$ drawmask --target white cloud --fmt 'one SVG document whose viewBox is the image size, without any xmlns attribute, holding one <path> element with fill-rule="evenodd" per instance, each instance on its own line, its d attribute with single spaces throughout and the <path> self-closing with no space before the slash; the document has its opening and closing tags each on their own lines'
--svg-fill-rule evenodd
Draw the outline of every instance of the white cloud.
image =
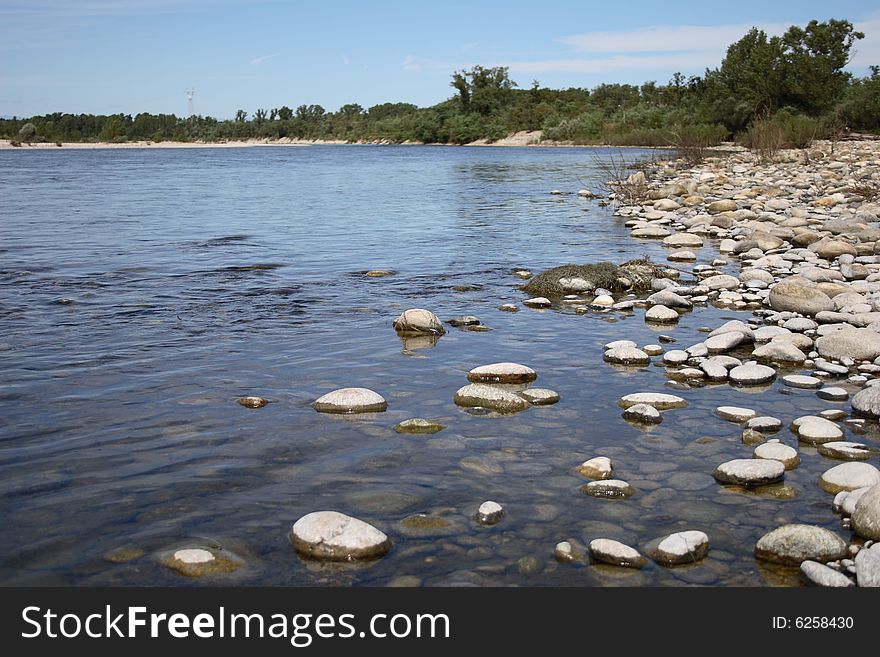
<svg viewBox="0 0 880 657">
<path fill-rule="evenodd" d="M 273 54 L 269 54 L 258 57 L 251 60 L 250 63 L 253 66 L 258 66 L 271 59 L 278 56 L 281 53 L 277 53 Z"/>
<path fill-rule="evenodd" d="M 858 76 L 865 76 L 869 65 L 880 65 L 880 10 L 868 16 L 866 20 L 855 22 L 854 26 L 858 30 L 864 32 L 865 36 L 863 40 L 857 41 L 853 47 L 853 55 L 848 68 Z"/>
<path fill-rule="evenodd" d="M 343 53 L 341 56 L 342 63 L 347 66 L 350 64 L 350 60 L 347 55 Z"/>
</svg>

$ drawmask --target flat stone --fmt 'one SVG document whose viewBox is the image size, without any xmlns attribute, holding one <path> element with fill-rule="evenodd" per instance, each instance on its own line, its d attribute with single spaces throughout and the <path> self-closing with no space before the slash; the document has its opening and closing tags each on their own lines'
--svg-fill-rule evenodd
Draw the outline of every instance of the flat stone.
<svg viewBox="0 0 880 657">
<path fill-rule="evenodd" d="M 480 506 L 477 512 L 476 517 L 477 521 L 481 524 L 488 526 L 494 525 L 501 521 L 505 514 L 505 512 L 502 506 L 496 502 L 492 501 L 485 501 Z"/>
<path fill-rule="evenodd" d="M 387 408 L 387 402 L 382 396 L 371 390 L 364 388 L 342 388 L 323 395 L 314 402 L 313 406 L 317 411 L 327 413 L 348 414 L 374 412 L 384 412 Z"/>
<path fill-rule="evenodd" d="M 801 573 L 808 582 L 814 585 L 822 587 L 834 587 L 845 588 L 854 586 L 853 581 L 843 574 L 825 565 L 815 561 L 807 560 L 800 564 Z"/>
<path fill-rule="evenodd" d="M 580 488 L 581 492 L 594 497 L 620 499 L 627 498 L 635 494 L 635 489 L 628 483 L 622 480 L 610 479 L 605 480 L 598 480 L 590 482 Z"/>
<path fill-rule="evenodd" d="M 617 566 L 640 569 L 647 563 L 647 559 L 632 547 L 612 539 L 595 539 L 589 543 L 589 552 L 592 559 L 604 563 Z"/>
<path fill-rule="evenodd" d="M 714 201 L 708 204 L 707 211 L 712 214 L 716 214 L 724 212 L 735 212 L 738 208 L 737 204 L 734 200 L 727 199 Z"/>
<path fill-rule="evenodd" d="M 373 526 L 356 518 L 334 511 L 321 511 L 310 513 L 297 520 L 292 529 L 291 536 L 294 548 L 305 556 L 317 559 L 336 561 L 349 561 L 359 559 L 371 559 L 381 557 L 389 551 L 392 543 L 385 534 Z"/>
<path fill-rule="evenodd" d="M 397 433 L 410 434 L 434 434 L 446 428 L 446 426 L 431 420 L 420 418 L 412 418 L 396 424 L 394 429 Z"/>
<path fill-rule="evenodd" d="M 876 448 L 872 448 L 865 444 L 845 441 L 834 441 L 818 445 L 817 449 L 820 454 L 829 458 L 850 461 L 861 461 L 868 460 L 879 452 Z"/>
<path fill-rule="evenodd" d="M 755 333 L 753 329 L 741 321 L 739 320 L 730 320 L 709 333 L 709 337 L 713 337 L 719 335 L 732 332 L 738 332 L 744 335 L 744 342 L 753 342 L 755 339 Z"/>
<path fill-rule="evenodd" d="M 835 424 L 827 419 L 816 416 L 803 416 L 794 420 L 793 425 L 800 440 L 806 443 L 816 445 L 836 441 L 843 437 L 843 431 Z"/>
<path fill-rule="evenodd" d="M 852 515 L 852 522 L 853 530 L 862 538 L 876 541 L 880 541 L 880 485 L 874 485 L 866 492 L 861 497 L 856 503 Z"/>
<path fill-rule="evenodd" d="M 262 408 L 268 404 L 268 400 L 264 398 L 257 396 L 248 396 L 240 398 L 237 400 L 239 404 L 248 408 L 255 409 Z"/>
<path fill-rule="evenodd" d="M 500 362 L 474 368 L 468 372 L 467 377 L 468 380 L 475 383 L 525 383 L 534 381 L 537 377 L 536 371 L 528 367 L 517 363 L 507 362 Z"/>
<path fill-rule="evenodd" d="M 877 419 L 880 418 L 880 386 L 871 386 L 857 392 L 851 399 L 851 405 L 855 413 L 861 416 Z"/>
<path fill-rule="evenodd" d="M 693 563 L 703 559 L 707 554 L 709 546 L 708 536 L 702 531 L 690 530 L 671 534 L 665 537 L 653 541 L 646 546 L 646 550 L 652 559 L 660 565 L 670 566 Z"/>
<path fill-rule="evenodd" d="M 680 295 L 667 289 L 652 293 L 645 301 L 648 306 L 661 305 L 671 308 L 692 308 L 692 302 Z"/>
<path fill-rule="evenodd" d="M 455 327 L 474 326 L 480 325 L 481 323 L 478 317 L 474 316 L 458 316 L 448 319 L 447 323 Z"/>
<path fill-rule="evenodd" d="M 689 250 L 682 250 L 671 253 L 667 256 L 667 260 L 674 262 L 692 262 L 697 259 L 697 255 Z"/>
<path fill-rule="evenodd" d="M 636 404 L 625 409 L 622 415 L 624 419 L 633 422 L 649 424 L 658 424 L 663 420 L 659 410 L 652 406 L 647 404 Z"/>
<path fill-rule="evenodd" d="M 785 470 L 792 470 L 800 464 L 800 458 L 797 451 L 791 447 L 775 441 L 769 441 L 756 447 L 752 455 L 757 459 L 778 461 L 783 464 Z"/>
<path fill-rule="evenodd" d="M 728 380 L 728 368 L 715 358 L 708 358 L 700 363 L 700 368 L 703 372 L 708 380 L 715 382 L 720 382 Z"/>
<path fill-rule="evenodd" d="M 780 380 L 787 386 L 806 389 L 819 389 L 823 384 L 822 380 L 815 377 L 804 375 L 786 375 Z"/>
<path fill-rule="evenodd" d="M 604 345 L 604 349 L 608 350 L 620 347 L 637 347 L 637 343 L 633 341 L 629 340 L 615 340 Z"/>
<path fill-rule="evenodd" d="M 842 329 L 820 337 L 815 341 L 816 349 L 822 357 L 837 360 L 847 357 L 857 360 L 873 360 L 880 355 L 880 334 L 870 329 L 851 328 Z"/>
<path fill-rule="evenodd" d="M 552 390 L 543 388 L 531 388 L 517 393 L 533 405 L 537 406 L 546 405 L 551 405 L 557 403 L 560 399 L 560 395 L 556 392 Z"/>
<path fill-rule="evenodd" d="M 684 399 L 678 396 L 664 393 L 648 393 L 634 393 L 623 396 L 618 403 L 619 406 L 626 409 L 637 404 L 645 404 L 653 407 L 658 410 L 663 410 L 679 408 L 685 408 L 689 403 Z"/>
<path fill-rule="evenodd" d="M 744 335 L 740 332 L 730 332 L 708 337 L 704 342 L 709 353 L 720 353 L 732 350 L 744 341 Z"/>
<path fill-rule="evenodd" d="M 663 354 L 664 350 L 662 346 L 653 344 L 651 344 L 642 346 L 642 350 L 650 356 L 657 356 Z"/>
<path fill-rule="evenodd" d="M 598 480 L 609 480 L 612 476 L 612 461 L 607 457 L 595 457 L 582 463 L 577 469 L 578 473 L 591 479 Z"/>
<path fill-rule="evenodd" d="M 503 304 L 498 307 L 498 310 L 506 312 L 518 312 L 519 308 L 515 304 L 507 303 L 508 304 Z"/>
<path fill-rule="evenodd" d="M 486 408 L 502 413 L 513 413 L 528 409 L 532 404 L 516 394 L 495 386 L 477 383 L 464 386 L 455 393 L 454 401 L 458 406 Z"/>
<path fill-rule="evenodd" d="M 842 402 L 849 399 L 849 393 L 844 388 L 836 387 L 825 387 L 818 390 L 816 394 L 819 398 L 830 401 Z"/>
<path fill-rule="evenodd" d="M 759 416 L 748 420 L 746 424 L 747 428 L 766 433 L 770 433 L 778 431 L 782 428 L 782 422 L 780 419 L 770 416 Z"/>
<path fill-rule="evenodd" d="M 785 469 L 784 465 L 776 460 L 750 459 L 736 459 L 721 464 L 715 470 L 713 475 L 718 482 L 726 484 L 734 484 L 749 487 L 763 485 L 779 481 L 783 478 Z"/>
<path fill-rule="evenodd" d="M 417 308 L 405 310 L 398 318 L 393 321 L 393 327 L 399 334 L 406 335 L 421 335 L 425 334 L 434 335 L 441 335 L 446 332 L 439 318 L 432 311 Z"/>
<path fill-rule="evenodd" d="M 775 339 L 768 343 L 755 349 L 751 356 L 760 362 L 765 363 L 799 364 L 805 361 L 806 357 L 802 350 L 792 343 L 788 341 L 778 340 Z"/>
<path fill-rule="evenodd" d="M 732 369 L 729 373 L 730 382 L 741 385 L 758 385 L 773 381 L 776 377 L 776 371 L 770 367 L 754 363 L 746 363 Z"/>
<path fill-rule="evenodd" d="M 646 365 L 650 363 L 650 356 L 642 350 L 635 347 L 616 347 L 605 352 L 603 356 L 604 360 L 611 363 L 629 365 Z"/>
<path fill-rule="evenodd" d="M 530 298 L 523 301 L 523 304 L 529 307 L 536 308 L 548 308 L 552 305 L 549 299 L 542 297 L 533 297 L 535 298 Z"/>
<path fill-rule="evenodd" d="M 739 288 L 740 282 L 738 278 L 727 274 L 719 274 L 703 279 L 702 284 L 706 286 L 711 290 L 735 290 Z"/>
<path fill-rule="evenodd" d="M 768 300 L 771 307 L 778 311 L 791 311 L 810 316 L 815 316 L 818 312 L 834 310 L 834 305 L 831 299 L 814 284 L 804 278 L 798 277 L 792 277 L 781 281 L 771 288 Z"/>
<path fill-rule="evenodd" d="M 663 356 L 663 361 L 665 365 L 676 366 L 681 365 L 688 361 L 690 357 L 690 354 L 683 350 L 669 350 Z"/>
<path fill-rule="evenodd" d="M 857 462 L 846 462 L 833 467 L 822 474 L 819 483 L 821 488 L 828 493 L 835 494 L 841 491 L 853 491 L 857 489 L 874 486 L 880 483 L 880 471 L 872 464 Z"/>
<path fill-rule="evenodd" d="M 736 422 L 744 422 L 753 418 L 756 416 L 755 410 L 731 406 L 719 406 L 715 411 L 718 416 L 726 420 Z"/>
<path fill-rule="evenodd" d="M 824 563 L 846 557 L 846 543 L 838 536 L 825 528 L 800 524 L 789 524 L 770 531 L 759 539 L 756 545 L 755 554 L 756 558 L 786 565 L 799 565 L 804 561 L 810 560 Z"/>
</svg>

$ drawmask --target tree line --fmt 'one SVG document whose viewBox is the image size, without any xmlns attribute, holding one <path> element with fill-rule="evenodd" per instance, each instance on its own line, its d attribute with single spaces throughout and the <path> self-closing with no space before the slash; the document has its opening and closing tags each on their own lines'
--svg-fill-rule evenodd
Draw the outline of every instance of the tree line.
<svg viewBox="0 0 880 657">
<path fill-rule="evenodd" d="M 549 89 L 535 81 L 525 89 L 509 78 L 507 67 L 476 67 L 452 73 L 453 96 L 434 106 L 421 108 L 408 103 L 385 103 L 366 108 L 352 102 L 331 113 L 318 104 L 236 111 L 232 121 L 200 116 L 185 118 L 171 114 L 103 115 L 54 113 L 22 119 L 0 119 L 0 136 L 19 141 L 212 141 L 282 138 L 463 144 L 480 139 L 497 140 L 513 132 L 542 130 L 544 139 L 589 144 L 669 146 L 671 135 L 713 143 L 733 137 L 748 140 L 750 131 L 771 122 L 791 141 L 849 130 L 880 132 L 880 66 L 871 66 L 866 77 L 855 77 L 845 70 L 857 41 L 865 37 L 849 21 L 833 19 L 790 28 L 781 36 L 770 36 L 755 27 L 729 47 L 719 67 L 688 78 L 676 72 L 666 84 L 601 84 L 593 88 Z"/>
</svg>

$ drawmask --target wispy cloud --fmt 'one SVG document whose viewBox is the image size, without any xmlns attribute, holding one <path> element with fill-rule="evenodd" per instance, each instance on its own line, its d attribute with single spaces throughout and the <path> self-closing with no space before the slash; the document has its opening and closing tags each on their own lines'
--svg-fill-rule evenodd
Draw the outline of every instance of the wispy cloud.
<svg viewBox="0 0 880 657">
<path fill-rule="evenodd" d="M 459 65 L 452 63 L 424 58 L 408 54 L 404 59 L 402 66 L 404 70 L 414 72 L 443 70 L 450 71 L 460 67 Z"/>
<path fill-rule="evenodd" d="M 462 45 L 460 50 L 463 52 L 469 52 L 476 49 L 480 46 L 480 42 L 470 42 Z"/>
<path fill-rule="evenodd" d="M 261 56 L 255 58 L 250 61 L 250 65 L 254 66 L 258 66 L 271 59 L 278 56 L 281 53 L 276 53 L 274 54 L 269 54 Z"/>
<path fill-rule="evenodd" d="M 349 58 L 345 53 L 341 54 L 341 59 L 344 65 L 348 66 L 349 64 L 350 66 L 350 60 Z"/>
</svg>

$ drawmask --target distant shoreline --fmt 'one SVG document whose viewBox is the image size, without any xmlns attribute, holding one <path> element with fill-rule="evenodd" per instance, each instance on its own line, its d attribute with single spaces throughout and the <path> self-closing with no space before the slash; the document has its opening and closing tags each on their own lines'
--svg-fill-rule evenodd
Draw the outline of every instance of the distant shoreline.
<svg viewBox="0 0 880 657">
<path fill-rule="evenodd" d="M 54 142 L 32 143 L 14 147 L 9 139 L 0 140 L 0 150 L 20 151 L 24 152 L 36 150 L 45 151 L 112 149 L 175 149 L 198 148 L 243 148 L 265 146 L 281 147 L 289 146 L 338 145 L 425 145 L 491 147 L 548 147 L 571 148 L 650 148 L 666 150 L 672 147 L 654 147 L 631 145 L 624 146 L 601 144 L 578 144 L 567 142 L 541 141 L 541 131 L 523 131 L 493 142 L 482 139 L 466 144 L 448 144 L 413 142 L 394 142 L 383 140 L 349 142 L 344 140 L 314 140 L 283 138 L 279 139 L 252 139 L 237 141 L 209 142 L 147 141 L 117 142 L 63 142 L 60 147 Z"/>
</svg>

